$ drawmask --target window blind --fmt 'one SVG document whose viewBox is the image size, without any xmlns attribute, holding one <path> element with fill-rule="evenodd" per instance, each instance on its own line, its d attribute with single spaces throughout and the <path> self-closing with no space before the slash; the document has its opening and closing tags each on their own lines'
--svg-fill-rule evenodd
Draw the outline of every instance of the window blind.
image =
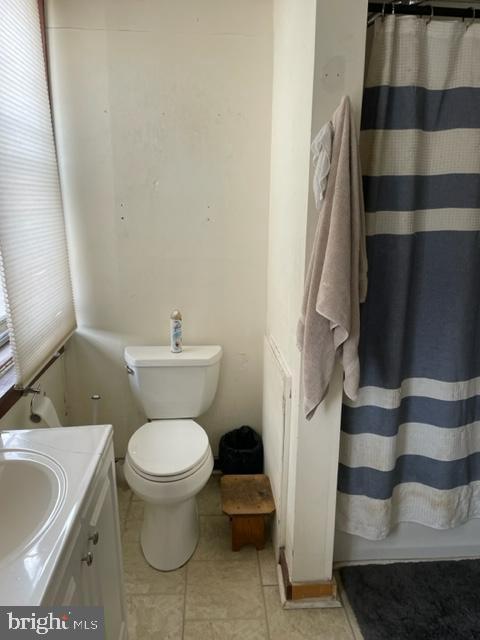
<svg viewBox="0 0 480 640">
<path fill-rule="evenodd" d="M 0 5 L 0 270 L 4 288 L 8 325 L 18 387 L 26 386 L 63 344 L 76 327 L 62 203 L 55 149 L 37 0 L 1 0 Z"/>
</svg>

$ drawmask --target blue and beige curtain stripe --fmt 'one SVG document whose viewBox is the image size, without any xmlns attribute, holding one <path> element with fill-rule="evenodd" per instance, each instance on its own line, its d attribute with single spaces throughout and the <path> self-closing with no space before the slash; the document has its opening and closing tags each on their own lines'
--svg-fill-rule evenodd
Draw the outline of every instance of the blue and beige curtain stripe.
<svg viewBox="0 0 480 640">
<path fill-rule="evenodd" d="M 369 292 L 362 310 L 360 350 L 361 386 L 358 401 L 343 404 L 337 524 L 343 531 L 373 539 L 384 538 L 398 522 L 409 521 L 437 528 L 453 527 L 480 514 L 480 24 L 465 25 L 461 20 L 428 22 L 412 15 L 376 20 L 364 95 L 361 142 L 366 210 Z"/>
</svg>

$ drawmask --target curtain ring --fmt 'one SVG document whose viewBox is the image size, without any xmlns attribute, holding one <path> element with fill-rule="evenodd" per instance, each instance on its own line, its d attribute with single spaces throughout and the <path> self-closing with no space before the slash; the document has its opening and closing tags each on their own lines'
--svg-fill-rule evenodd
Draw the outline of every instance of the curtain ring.
<svg viewBox="0 0 480 640">
<path fill-rule="evenodd" d="M 467 28 L 474 24 L 476 19 L 476 8 L 474 7 L 472 7 L 473 16 L 471 20 L 468 24 L 466 28 Z"/>
<path fill-rule="evenodd" d="M 431 9 L 431 13 L 426 22 L 427 25 L 430 24 L 430 23 L 434 17 L 434 7 L 432 4 L 430 8 Z"/>
<path fill-rule="evenodd" d="M 386 3 L 384 2 L 382 6 L 381 17 L 382 22 L 384 21 L 385 15 L 385 11 Z"/>
</svg>

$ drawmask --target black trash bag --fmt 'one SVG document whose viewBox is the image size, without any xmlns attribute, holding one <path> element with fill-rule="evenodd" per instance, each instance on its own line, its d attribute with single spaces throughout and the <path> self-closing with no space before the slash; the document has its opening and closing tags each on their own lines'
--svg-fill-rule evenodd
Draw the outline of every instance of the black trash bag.
<svg viewBox="0 0 480 640">
<path fill-rule="evenodd" d="M 220 441 L 219 448 L 219 464 L 220 468 L 224 474 L 258 474 L 263 473 L 263 443 L 260 435 L 249 426 L 242 426 L 223 435 Z"/>
</svg>

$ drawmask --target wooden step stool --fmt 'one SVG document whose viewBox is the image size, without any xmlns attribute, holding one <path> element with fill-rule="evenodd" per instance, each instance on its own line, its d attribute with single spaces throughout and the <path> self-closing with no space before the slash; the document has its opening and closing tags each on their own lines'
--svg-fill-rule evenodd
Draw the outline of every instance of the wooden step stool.
<svg viewBox="0 0 480 640">
<path fill-rule="evenodd" d="M 265 523 L 266 517 L 276 511 L 269 478 L 263 474 L 255 475 L 224 475 L 221 479 L 222 510 L 230 517 L 232 525 L 232 551 L 238 551 L 245 544 L 254 544 L 257 549 L 263 549 L 265 545 Z"/>
</svg>

